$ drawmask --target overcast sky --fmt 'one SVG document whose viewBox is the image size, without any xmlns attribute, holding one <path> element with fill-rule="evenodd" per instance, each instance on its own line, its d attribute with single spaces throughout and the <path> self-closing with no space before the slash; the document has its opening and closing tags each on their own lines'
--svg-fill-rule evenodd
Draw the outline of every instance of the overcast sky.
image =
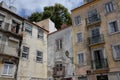
<svg viewBox="0 0 120 80">
<path fill-rule="evenodd" d="M 38 11 L 39 12 L 43 11 L 43 8 L 46 6 L 50 6 L 56 4 L 54 3 L 59 3 L 63 5 L 67 8 L 68 8 L 69 11 L 72 9 L 77 7 L 81 5 L 83 1 L 84 0 L 0 0 L 1 1 L 6 1 L 8 5 L 13 5 L 17 8 L 17 12 L 18 14 L 23 16 L 27 16 L 34 12 Z M 10 1 L 12 2 L 9 2 Z"/>
</svg>

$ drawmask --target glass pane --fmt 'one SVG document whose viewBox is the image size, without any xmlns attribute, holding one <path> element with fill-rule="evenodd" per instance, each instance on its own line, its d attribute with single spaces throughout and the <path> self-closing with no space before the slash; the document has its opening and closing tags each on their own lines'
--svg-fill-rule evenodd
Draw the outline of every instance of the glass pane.
<svg viewBox="0 0 120 80">
<path fill-rule="evenodd" d="M 9 65 L 5 64 L 4 63 L 3 74 L 7 74 L 8 70 L 8 66 Z"/>
<path fill-rule="evenodd" d="M 9 65 L 9 69 L 8 73 L 10 76 L 13 72 L 13 68 L 14 66 L 13 65 Z"/>
</svg>

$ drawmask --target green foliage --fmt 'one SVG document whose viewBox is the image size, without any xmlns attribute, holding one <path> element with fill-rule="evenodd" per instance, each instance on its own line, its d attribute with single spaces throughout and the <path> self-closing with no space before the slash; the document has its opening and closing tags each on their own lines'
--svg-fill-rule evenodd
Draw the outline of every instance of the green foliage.
<svg viewBox="0 0 120 80">
<path fill-rule="evenodd" d="M 68 25 L 71 25 L 72 23 L 70 15 L 71 14 L 67 11 L 69 10 L 62 5 L 60 4 L 56 4 L 53 6 L 48 6 L 44 7 L 44 11 L 40 13 L 38 12 L 34 12 L 31 16 L 30 15 L 28 19 L 31 21 L 35 21 L 36 22 L 49 18 L 55 23 L 55 27 L 58 29 L 61 29 L 61 25 L 64 23 Z"/>
<path fill-rule="evenodd" d="M 32 15 L 28 17 L 28 20 L 36 22 L 40 21 L 42 18 L 42 13 L 36 12 L 35 12 L 31 14 Z"/>
</svg>

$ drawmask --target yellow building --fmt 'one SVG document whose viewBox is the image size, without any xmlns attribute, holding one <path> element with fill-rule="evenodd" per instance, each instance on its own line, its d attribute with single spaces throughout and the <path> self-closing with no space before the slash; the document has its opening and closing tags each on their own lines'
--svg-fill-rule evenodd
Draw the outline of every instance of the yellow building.
<svg viewBox="0 0 120 80">
<path fill-rule="evenodd" d="M 118 0 L 84 0 L 84 4 L 79 7 L 76 8 L 71 11 L 73 25 L 72 30 L 73 28 L 73 39 L 74 55 L 75 73 L 75 75 L 76 79 L 81 80 L 120 80 L 120 1 Z"/>
</svg>

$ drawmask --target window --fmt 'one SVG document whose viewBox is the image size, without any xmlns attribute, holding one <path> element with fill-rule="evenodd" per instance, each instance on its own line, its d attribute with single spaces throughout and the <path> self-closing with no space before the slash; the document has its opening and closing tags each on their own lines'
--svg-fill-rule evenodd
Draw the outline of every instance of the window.
<svg viewBox="0 0 120 80">
<path fill-rule="evenodd" d="M 114 45 L 113 48 L 113 55 L 115 60 L 120 60 L 120 44 L 118 45 Z"/>
<path fill-rule="evenodd" d="M 113 11 L 114 10 L 113 3 L 111 2 L 109 2 L 105 4 L 105 7 L 106 13 L 109 13 Z"/>
<path fill-rule="evenodd" d="M 62 39 L 60 39 L 56 40 L 57 51 L 58 50 L 62 49 Z"/>
<path fill-rule="evenodd" d="M 79 25 L 81 22 L 81 17 L 80 16 L 76 16 L 75 19 L 75 25 Z"/>
<path fill-rule="evenodd" d="M 23 47 L 22 56 L 23 58 L 27 58 L 28 60 L 29 48 L 24 46 Z"/>
<path fill-rule="evenodd" d="M 2 27 L 2 24 L 4 20 L 5 16 L 4 16 L 0 14 L 0 27 Z"/>
<path fill-rule="evenodd" d="M 76 34 L 77 38 L 77 42 L 82 42 L 83 40 L 82 33 L 78 33 Z"/>
<path fill-rule="evenodd" d="M 99 20 L 99 16 L 97 10 L 95 9 L 88 12 L 87 24 L 88 22 L 89 24 Z"/>
<path fill-rule="evenodd" d="M 3 64 L 3 68 L 2 75 L 14 76 L 13 75 L 14 69 L 14 65 L 12 64 L 5 63 Z"/>
<path fill-rule="evenodd" d="M 25 29 L 26 32 L 30 35 L 32 35 L 32 26 L 30 24 L 26 24 Z"/>
<path fill-rule="evenodd" d="M 84 53 L 80 53 L 79 55 L 78 53 L 78 63 L 79 65 L 83 65 L 85 61 L 84 60 Z"/>
<path fill-rule="evenodd" d="M 20 24 L 13 20 L 12 19 L 11 31 L 11 32 L 18 33 L 19 33 L 20 25 Z"/>
<path fill-rule="evenodd" d="M 44 35 L 44 32 L 40 29 L 38 29 L 38 38 L 43 39 Z"/>
<path fill-rule="evenodd" d="M 118 26 L 117 21 L 112 21 L 114 22 L 110 22 L 109 25 L 110 29 L 110 33 L 118 32 L 119 31 L 119 27 Z"/>
<path fill-rule="evenodd" d="M 90 37 L 94 39 L 95 38 L 100 36 L 100 27 L 94 27 L 96 28 L 92 28 L 90 31 Z"/>
<path fill-rule="evenodd" d="M 57 71 L 62 71 L 63 69 L 63 65 L 59 63 L 58 62 L 55 66 Z"/>
<path fill-rule="evenodd" d="M 43 62 L 43 53 L 41 51 L 37 51 L 36 60 L 36 61 L 40 62 Z"/>
</svg>

